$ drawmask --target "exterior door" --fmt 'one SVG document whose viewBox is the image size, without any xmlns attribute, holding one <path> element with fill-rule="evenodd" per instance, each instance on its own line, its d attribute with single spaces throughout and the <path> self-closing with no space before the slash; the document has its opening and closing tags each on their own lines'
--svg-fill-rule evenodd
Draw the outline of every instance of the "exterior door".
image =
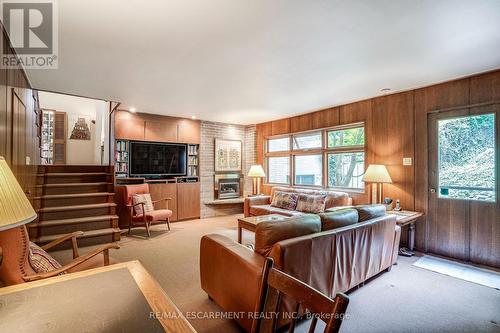
<svg viewBox="0 0 500 333">
<path fill-rule="evenodd" d="M 428 231 L 427 238 L 429 251 L 438 254 L 466 261 L 493 266 L 500 267 L 500 209 L 498 201 L 499 187 L 499 142 L 498 137 L 500 104 L 489 104 L 491 105 L 430 114 L 428 119 L 429 149 L 429 176 Z"/>
</svg>

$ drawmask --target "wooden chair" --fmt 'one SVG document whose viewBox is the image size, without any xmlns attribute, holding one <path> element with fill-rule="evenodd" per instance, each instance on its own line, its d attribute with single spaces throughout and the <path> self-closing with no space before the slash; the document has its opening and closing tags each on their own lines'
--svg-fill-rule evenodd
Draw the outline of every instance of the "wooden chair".
<svg viewBox="0 0 500 333">
<path fill-rule="evenodd" d="M 271 258 L 267 258 L 264 267 L 261 295 L 257 305 L 257 312 L 261 314 L 252 328 L 252 333 L 262 333 L 277 332 L 277 324 L 280 317 L 283 317 L 283 313 L 279 313 L 282 301 L 284 295 L 295 302 L 295 307 L 293 313 L 288 313 L 286 318 L 292 318 L 288 332 L 294 332 L 298 320 L 301 316 L 300 309 L 307 310 L 312 317 L 309 333 L 315 332 L 318 317 L 327 324 L 323 332 L 328 333 L 338 332 L 347 308 L 349 301 L 348 297 L 342 293 L 337 293 L 334 299 L 330 298 L 313 288 L 293 277 L 272 267 L 274 262 Z"/>
<path fill-rule="evenodd" d="M 128 227 L 128 232 L 130 235 L 131 228 L 138 227 L 145 227 L 147 232 L 148 237 L 150 237 L 150 228 L 151 224 L 160 223 L 166 223 L 168 229 L 170 232 L 170 218 L 172 215 L 172 211 L 168 209 L 168 202 L 173 199 L 169 198 L 164 198 L 154 201 L 152 201 L 153 205 L 165 201 L 166 203 L 166 209 L 156 209 L 143 214 L 136 214 L 134 207 L 141 205 L 142 207 L 142 212 L 145 212 L 144 206 L 145 206 L 143 202 L 133 204 L 132 197 L 137 194 L 145 194 L 149 193 L 149 184 L 139 184 L 137 185 L 128 185 L 124 186 L 124 194 L 125 206 L 129 209 L 130 217 Z"/>
<path fill-rule="evenodd" d="M 21 226 L 0 232 L 0 245 L 3 250 L 3 261 L 0 267 L 0 279 L 4 284 L 9 285 L 38 280 L 56 276 L 62 273 L 71 273 L 116 263 L 109 255 L 109 249 L 120 249 L 119 244 L 113 243 L 102 245 L 89 252 L 84 255 L 80 255 L 77 243 L 77 236 L 82 235 L 81 231 L 70 233 L 41 247 L 45 251 L 50 249 L 66 241 L 71 241 L 73 256 L 73 260 L 60 268 L 44 273 L 38 273 L 31 267 L 29 259 L 30 251 L 30 245 L 28 233 L 25 226 Z"/>
</svg>

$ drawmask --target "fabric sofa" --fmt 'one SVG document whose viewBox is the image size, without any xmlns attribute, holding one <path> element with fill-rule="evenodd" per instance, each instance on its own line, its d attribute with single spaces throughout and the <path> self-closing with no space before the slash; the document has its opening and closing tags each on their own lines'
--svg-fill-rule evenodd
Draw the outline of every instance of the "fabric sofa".
<svg viewBox="0 0 500 333">
<path fill-rule="evenodd" d="M 254 216 L 273 214 L 280 214 L 286 216 L 298 216 L 306 213 L 295 210 L 291 210 L 270 206 L 273 198 L 277 192 L 284 192 L 311 195 L 325 195 L 326 197 L 325 211 L 332 211 L 351 206 L 352 204 L 352 200 L 347 193 L 335 191 L 321 190 L 297 188 L 285 187 L 273 187 L 270 196 L 258 196 L 245 198 L 244 205 L 244 213 L 245 217 Z"/>
<path fill-rule="evenodd" d="M 332 298 L 336 292 L 347 291 L 385 270 L 389 270 L 396 261 L 401 229 L 396 224 L 395 215 L 385 215 L 385 206 L 376 206 L 362 206 L 319 214 L 307 214 L 288 218 L 284 221 L 262 222 L 257 225 L 255 235 L 255 246 L 254 250 L 222 235 L 213 234 L 204 236 L 201 241 L 200 263 L 201 285 L 210 297 L 226 311 L 241 314 L 234 318 L 246 331 L 250 331 L 255 323 L 253 314 L 256 310 L 256 304 L 261 287 L 262 273 L 265 257 L 272 257 L 276 267 L 308 284 Z M 292 305 L 284 297 L 282 305 L 282 311 L 292 311 Z M 287 324 L 282 319 L 280 326 Z"/>
</svg>

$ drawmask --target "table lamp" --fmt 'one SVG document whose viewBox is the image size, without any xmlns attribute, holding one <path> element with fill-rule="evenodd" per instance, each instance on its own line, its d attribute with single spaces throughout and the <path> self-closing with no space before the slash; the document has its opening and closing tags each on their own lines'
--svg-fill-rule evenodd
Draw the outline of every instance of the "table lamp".
<svg viewBox="0 0 500 333">
<path fill-rule="evenodd" d="M 253 196 L 260 195 L 260 186 L 261 178 L 265 177 L 266 176 L 263 168 L 261 165 L 252 165 L 247 176 L 253 178 L 253 189 L 252 194 Z"/>
<path fill-rule="evenodd" d="M 370 164 L 367 169 L 362 179 L 365 183 L 372 183 L 372 187 L 371 192 L 372 200 L 371 200 L 373 204 L 382 202 L 383 194 L 383 183 L 392 183 L 392 180 L 389 174 L 385 165 Z"/>
<path fill-rule="evenodd" d="M 34 220 L 37 216 L 32 206 L 4 158 L 0 156 L 0 232 L 17 227 L 22 226 Z M 3 259 L 1 245 L 0 243 L 0 266 Z"/>
</svg>

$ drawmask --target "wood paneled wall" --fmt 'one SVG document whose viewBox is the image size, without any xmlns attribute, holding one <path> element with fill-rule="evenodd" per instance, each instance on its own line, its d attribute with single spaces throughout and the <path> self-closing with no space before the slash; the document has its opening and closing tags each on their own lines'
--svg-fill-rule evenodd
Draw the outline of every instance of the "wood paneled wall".
<svg viewBox="0 0 500 333">
<path fill-rule="evenodd" d="M 426 212 L 428 198 L 427 157 L 427 114 L 434 110 L 487 102 L 500 101 L 500 69 L 491 72 L 405 92 L 391 94 L 289 118 L 263 123 L 257 125 L 257 163 L 263 164 L 265 139 L 270 136 L 365 121 L 366 139 L 366 164 L 375 163 L 387 165 L 394 183 L 384 187 L 384 195 L 400 200 L 404 209 L 415 210 Z M 482 257 L 485 264 L 492 263 L 488 259 L 498 255 L 498 244 L 496 244 L 500 238 L 500 229 L 495 211 L 490 213 L 493 222 L 480 224 L 476 223 L 471 231 L 471 241 L 488 238 L 493 247 L 489 253 L 478 253 L 477 257 Z M 424 216 L 416 226 L 416 247 L 421 250 L 428 250 L 430 246 L 428 234 L 432 232 L 431 228 L 439 228 L 439 226 L 429 226 Z M 364 194 L 352 193 L 355 204 L 369 203 L 368 188 Z M 412 166 L 403 166 L 402 157 L 411 157 L 413 161 Z M 270 187 L 265 185 L 263 191 L 270 193 Z"/>
<path fill-rule="evenodd" d="M 0 68 L 0 155 L 5 157 L 16 177 L 30 198 L 33 196 L 36 179 L 36 168 L 40 161 L 40 145 L 38 129 L 40 117 L 38 104 L 38 96 L 36 91 L 32 90 L 24 72 L 21 68 L 7 69 Z M 0 24 L 3 49 L 13 55 L 13 50 L 10 45 L 8 38 L 3 28 Z"/>
</svg>

